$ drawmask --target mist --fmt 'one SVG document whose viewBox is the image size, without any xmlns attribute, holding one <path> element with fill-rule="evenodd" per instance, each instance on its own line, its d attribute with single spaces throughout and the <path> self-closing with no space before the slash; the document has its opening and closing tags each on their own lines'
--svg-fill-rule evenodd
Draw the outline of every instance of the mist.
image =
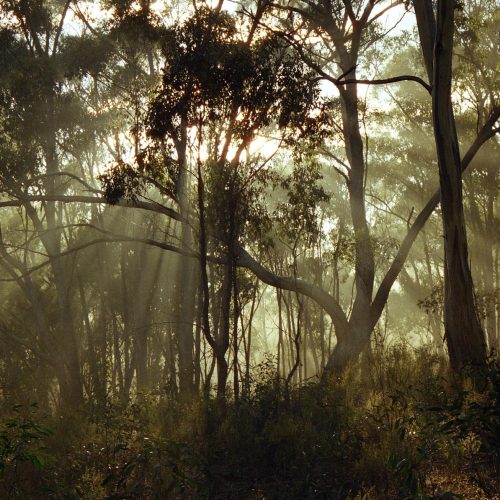
<svg viewBox="0 0 500 500">
<path fill-rule="evenodd" d="M 499 260 L 498 181 L 500 90 L 498 83 L 498 6 L 491 0 L 457 2 L 321 1 L 276 2 L 52 1 L 5 1 L 0 4 L 0 490 L 1 498 L 121 498 L 356 499 L 499 498 Z"/>
</svg>

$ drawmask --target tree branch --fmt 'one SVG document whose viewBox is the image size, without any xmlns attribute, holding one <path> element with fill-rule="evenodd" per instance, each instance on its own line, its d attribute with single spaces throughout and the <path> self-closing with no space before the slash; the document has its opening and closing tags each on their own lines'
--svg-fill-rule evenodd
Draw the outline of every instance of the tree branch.
<svg viewBox="0 0 500 500">
<path fill-rule="evenodd" d="M 69 9 L 72 0 L 67 0 L 63 8 L 63 9 L 59 23 L 57 29 L 53 45 L 52 52 L 52 57 L 55 58 L 60 38 L 63 28 L 68 9 Z"/>
<path fill-rule="evenodd" d="M 373 326 L 376 324 L 385 306 L 391 289 L 405 263 L 410 250 L 416 238 L 428 219 L 439 203 L 440 199 L 440 191 L 438 189 L 417 216 L 401 244 L 397 254 L 382 281 L 379 287 L 371 307 L 371 321 Z M 462 162 L 462 171 L 465 171 L 483 144 L 498 132 L 492 127 L 500 117 L 500 107 L 495 108 L 464 156 Z"/>
<path fill-rule="evenodd" d="M 401 75 L 399 76 L 381 79 L 353 79 L 337 80 L 335 85 L 340 86 L 346 84 L 378 85 L 386 84 L 395 83 L 406 81 L 412 81 L 418 83 L 426 89 L 426 90 L 430 95 L 432 92 L 432 87 L 421 78 L 413 75 Z"/>
<path fill-rule="evenodd" d="M 49 202 L 58 201 L 66 203 L 81 203 L 102 204 L 110 206 L 117 206 L 125 208 L 137 208 L 166 215 L 174 219 L 183 222 L 182 217 L 174 210 L 159 203 L 153 202 L 146 202 L 138 200 L 129 200 L 121 198 L 115 203 L 110 203 L 105 197 L 101 197 L 77 195 L 49 195 L 30 195 L 20 197 L 14 200 L 0 201 L 0 208 L 5 207 L 18 207 L 23 206 L 27 203 L 36 202 Z"/>
<path fill-rule="evenodd" d="M 331 317 L 335 327 L 337 336 L 341 337 L 347 334 L 348 323 L 346 315 L 334 297 L 321 288 L 315 285 L 298 278 L 280 276 L 272 272 L 263 266 L 256 260 L 244 249 L 240 246 L 237 250 L 237 266 L 246 268 L 252 272 L 263 282 L 276 288 L 292 291 L 308 296 L 321 306 Z"/>
</svg>

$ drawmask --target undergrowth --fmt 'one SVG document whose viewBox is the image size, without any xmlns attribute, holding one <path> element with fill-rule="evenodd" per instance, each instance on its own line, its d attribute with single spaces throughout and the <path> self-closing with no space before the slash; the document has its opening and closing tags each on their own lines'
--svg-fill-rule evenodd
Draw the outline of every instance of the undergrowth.
<svg viewBox="0 0 500 500">
<path fill-rule="evenodd" d="M 230 400 L 223 409 L 215 400 L 182 402 L 168 397 L 143 394 L 126 403 L 110 400 L 103 409 L 91 404 L 78 413 L 45 415 L 34 405 L 9 407 L 5 402 L 0 425 L 0 498 L 82 498 L 86 499 L 165 498 L 303 499 L 314 498 L 351 499 L 390 498 L 401 499 L 460 498 L 460 492 L 443 488 L 433 480 L 440 473 L 469 477 L 486 498 L 493 498 L 499 486 L 497 480 L 500 461 L 500 375 L 498 362 L 490 362 L 485 390 L 477 392 L 467 385 L 456 386 L 448 377 L 441 360 L 424 347 L 415 353 L 401 345 L 365 360 L 364 370 L 351 370 L 340 380 L 331 380 L 325 384 L 314 383 L 286 391 L 269 361 L 257 368 L 251 393 L 237 402 Z"/>
</svg>

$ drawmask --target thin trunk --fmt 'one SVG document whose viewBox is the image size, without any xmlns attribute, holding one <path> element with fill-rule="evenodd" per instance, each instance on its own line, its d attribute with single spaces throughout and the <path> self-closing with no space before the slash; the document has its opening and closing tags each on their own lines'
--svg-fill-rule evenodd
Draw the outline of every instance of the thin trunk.
<svg viewBox="0 0 500 500">
<path fill-rule="evenodd" d="M 118 394 L 123 394 L 124 382 L 122 363 L 120 348 L 120 342 L 116 314 L 113 314 L 112 319 L 113 343 L 113 353 L 114 351 L 113 359 L 114 363 L 113 372 L 113 381 L 112 385 L 114 395 L 116 392 L 116 386 L 118 386 Z"/>
<path fill-rule="evenodd" d="M 179 386 L 180 392 L 182 396 L 190 396 L 195 392 L 194 379 L 193 349 L 194 343 L 193 331 L 195 316 L 195 292 L 197 287 L 196 280 L 198 272 L 195 260 L 184 255 L 179 255 L 178 261 L 177 287 L 179 296 L 178 321 Z M 190 178 L 186 163 L 187 129 L 182 124 L 181 140 L 177 148 L 180 172 L 178 184 L 178 191 L 180 214 L 183 221 L 188 219 L 190 210 L 189 197 Z M 193 250 L 193 239 L 192 230 L 188 223 L 182 222 L 181 227 L 181 248 L 188 252 Z"/>
<path fill-rule="evenodd" d="M 195 345 L 194 368 L 194 384 L 195 390 L 197 393 L 200 389 L 201 377 L 201 340 L 202 318 L 202 312 L 203 302 L 202 293 L 199 287 L 198 289 L 197 295 L 198 301 L 196 313 Z"/>
<path fill-rule="evenodd" d="M 277 375 L 278 381 L 284 371 L 284 359 L 283 336 L 283 328 L 282 309 L 281 290 L 277 288 L 276 292 L 278 311 L 278 344 L 277 349 L 278 353 L 277 358 Z M 280 370 L 281 365 L 283 365 L 283 370 Z"/>
<path fill-rule="evenodd" d="M 484 288 L 486 296 L 485 319 L 486 329 L 488 340 L 489 350 L 494 351 L 497 355 L 500 346 L 497 334 L 497 323 L 495 302 L 494 265 L 495 216 L 494 215 L 494 204 L 496 199 L 497 173 L 496 165 L 489 164 L 487 171 L 487 186 L 488 186 L 485 229 L 484 254 L 483 267 L 484 265 Z"/>
<path fill-rule="evenodd" d="M 233 389 L 235 401 L 237 404 L 239 400 L 239 377 L 238 354 L 238 322 L 240 311 L 239 313 L 238 292 L 238 284 L 237 280 L 236 267 L 233 262 L 233 333 Z"/>
</svg>

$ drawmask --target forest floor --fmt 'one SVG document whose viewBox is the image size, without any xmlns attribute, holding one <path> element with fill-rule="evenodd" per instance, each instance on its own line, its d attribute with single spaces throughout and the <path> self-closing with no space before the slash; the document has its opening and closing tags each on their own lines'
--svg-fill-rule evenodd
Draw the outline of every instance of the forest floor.
<svg viewBox="0 0 500 500">
<path fill-rule="evenodd" d="M 466 469 L 460 472 L 452 472 L 442 467 L 433 469 L 430 473 L 426 481 L 426 492 L 431 498 L 436 495 L 441 491 L 452 491 L 457 495 L 469 500 L 500 500 L 500 486 L 498 476 L 495 480 L 496 473 L 493 467 L 489 472 L 485 466 L 481 474 L 488 474 L 488 482 L 493 482 L 495 491 L 492 486 L 486 485 L 484 481 L 478 482 L 477 476 L 469 470 Z"/>
<path fill-rule="evenodd" d="M 341 379 L 286 389 L 269 362 L 256 368 L 250 393 L 243 395 L 236 401 L 230 394 L 225 404 L 214 399 L 182 401 L 173 395 L 141 394 L 130 400 L 110 399 L 101 403 L 89 402 L 85 408 L 53 411 L 38 404 L 13 406 L 11 401 L 2 403 L 0 418 L 0 498 L 83 499 L 354 499 L 500 499 L 499 467 L 500 463 L 500 375 L 498 362 L 490 365 L 487 388 L 479 392 L 466 383 L 458 387 L 451 381 L 441 360 L 424 349 L 416 355 L 403 348 L 395 348 L 373 359 L 362 369 L 353 369 Z"/>
</svg>

